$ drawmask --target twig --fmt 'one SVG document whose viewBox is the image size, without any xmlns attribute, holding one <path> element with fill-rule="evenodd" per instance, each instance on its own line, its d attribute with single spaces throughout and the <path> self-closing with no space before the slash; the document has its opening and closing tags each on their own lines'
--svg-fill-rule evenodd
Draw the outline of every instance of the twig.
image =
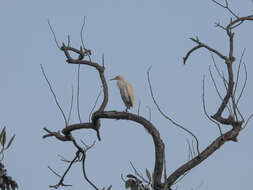
<svg viewBox="0 0 253 190">
<path fill-rule="evenodd" d="M 74 94 L 73 89 L 73 84 L 72 87 L 72 93 L 71 102 L 69 114 L 67 124 L 68 126 L 70 121 L 72 111 L 73 103 L 73 99 L 74 97 L 73 92 Z"/>
<path fill-rule="evenodd" d="M 202 95 L 202 99 L 203 109 L 206 116 L 210 121 L 216 124 L 219 130 L 220 134 L 221 135 L 222 135 L 222 131 L 219 123 L 212 119 L 208 114 L 206 110 L 205 99 L 205 74 L 203 77 Z"/>
<path fill-rule="evenodd" d="M 250 120 L 252 119 L 253 115 L 253 114 L 251 114 L 242 128 L 244 129 L 247 125 Z"/>
<path fill-rule="evenodd" d="M 151 121 L 151 108 L 148 106 L 145 107 L 149 110 L 149 121 Z"/>
<path fill-rule="evenodd" d="M 244 48 L 242 54 L 240 58 L 239 65 L 237 71 L 236 81 L 234 90 L 233 94 L 237 93 L 236 92 L 239 79 L 240 69 L 242 61 L 246 48 Z"/>
<path fill-rule="evenodd" d="M 201 47 L 203 47 L 211 52 L 213 52 L 214 53 L 222 59 L 226 61 L 227 59 L 227 57 L 225 56 L 217 50 L 199 41 L 199 39 L 190 38 L 190 40 L 191 40 L 196 43 Z"/>
<path fill-rule="evenodd" d="M 48 18 L 48 24 L 50 28 L 51 33 L 52 32 L 54 39 L 55 42 L 59 50 L 60 49 L 61 49 L 59 45 L 54 31 L 50 23 L 50 21 Z"/>
<path fill-rule="evenodd" d="M 245 78 L 243 86 L 239 96 L 236 102 L 236 104 L 237 106 L 243 93 L 247 83 L 247 78 L 248 76 L 247 71 L 246 64 L 243 62 L 245 73 Z"/>
<path fill-rule="evenodd" d="M 121 179 L 122 179 L 125 184 L 126 182 L 126 181 L 123 176 L 123 174 L 121 174 Z"/>
<path fill-rule="evenodd" d="M 58 107 L 61 112 L 65 122 L 65 126 L 69 125 L 68 124 L 66 117 L 59 103 L 58 102 L 57 98 L 49 81 L 47 78 L 47 77 L 43 68 L 42 64 L 40 65 L 41 67 L 41 69 L 44 77 L 47 82 L 47 83 L 54 98 L 55 102 L 56 103 Z"/>
<path fill-rule="evenodd" d="M 68 33 L 67 38 L 67 45 L 69 48 L 70 44 L 70 35 Z"/>
<path fill-rule="evenodd" d="M 51 188 L 55 188 L 56 189 L 60 186 L 72 186 L 70 185 L 65 185 L 63 182 L 66 175 L 69 171 L 76 159 L 77 159 L 78 155 L 77 153 L 76 155 L 73 160 L 72 160 L 62 176 L 60 178 L 61 178 L 59 182 L 58 183 L 58 184 L 52 186 L 48 186 Z M 59 177 L 60 175 L 55 172 L 52 173 L 54 173 Z M 54 170 L 49 169 L 52 171 Z"/>
<path fill-rule="evenodd" d="M 83 46 L 84 50 L 87 50 L 84 45 L 83 38 L 83 31 L 85 24 L 85 15 L 83 19 L 83 24 L 82 25 L 80 34 L 81 38 L 82 48 Z"/>
<path fill-rule="evenodd" d="M 131 167 L 133 168 L 133 169 L 136 175 L 142 179 L 145 183 L 149 183 L 137 170 L 134 166 L 130 160 Z"/>
<path fill-rule="evenodd" d="M 137 114 L 139 117 L 140 112 L 141 100 L 139 100 L 138 109 Z"/>
<path fill-rule="evenodd" d="M 99 188 L 97 188 L 95 184 L 91 182 L 87 176 L 85 169 L 85 164 L 86 154 L 87 153 L 83 152 L 82 167 L 83 175 L 85 179 L 94 189 L 99 190 Z"/>
<path fill-rule="evenodd" d="M 166 156 L 164 151 L 164 190 L 168 190 L 167 176 L 167 172 L 166 169 L 167 171 L 166 166 Z"/>
<path fill-rule="evenodd" d="M 96 98 L 95 102 L 90 112 L 89 117 L 89 122 L 91 120 L 91 116 L 97 104 L 99 98 L 102 92 L 102 91 L 101 89 L 97 97 Z"/>
<path fill-rule="evenodd" d="M 198 49 L 202 47 L 203 46 L 199 45 L 194 47 L 189 51 L 188 51 L 185 57 L 183 57 L 183 62 L 185 65 L 188 58 L 191 54 L 193 52 Z"/>
<path fill-rule="evenodd" d="M 49 166 L 48 165 L 48 169 L 53 173 L 60 178 L 61 178 L 61 175 L 60 175 Z"/>
<path fill-rule="evenodd" d="M 168 120 L 176 126 L 182 129 L 191 135 L 195 139 L 197 147 L 197 151 L 199 155 L 199 142 L 196 136 L 190 131 L 181 125 L 176 122 L 165 114 L 160 108 L 154 97 L 152 88 L 149 74 L 151 68 L 150 66 L 147 72 L 148 82 L 151 95 L 153 101 L 161 115 L 162 115 Z"/>
<path fill-rule="evenodd" d="M 228 1 L 226 0 L 226 5 L 223 5 L 215 0 L 210 0 L 213 2 L 225 9 L 227 9 L 232 15 L 238 19 L 239 17 L 229 8 Z"/>
<path fill-rule="evenodd" d="M 79 101 L 80 89 L 80 64 L 78 64 L 78 74 L 77 89 L 77 108 L 78 114 L 79 122 L 82 123 L 80 113 L 80 105 Z"/>
<path fill-rule="evenodd" d="M 209 65 L 209 71 L 213 84 L 218 95 L 221 100 L 222 102 L 223 100 L 223 99 L 219 91 L 216 83 L 214 78 L 212 74 L 211 68 Z M 231 106 L 229 103 L 228 106 L 225 107 L 228 109 L 229 113 L 231 113 Z"/>
<path fill-rule="evenodd" d="M 216 71 L 220 77 L 223 81 L 225 85 L 226 90 L 227 88 L 228 82 L 225 78 L 223 73 L 222 75 L 215 61 L 213 54 L 211 54 L 211 57 L 216 70 Z"/>
</svg>

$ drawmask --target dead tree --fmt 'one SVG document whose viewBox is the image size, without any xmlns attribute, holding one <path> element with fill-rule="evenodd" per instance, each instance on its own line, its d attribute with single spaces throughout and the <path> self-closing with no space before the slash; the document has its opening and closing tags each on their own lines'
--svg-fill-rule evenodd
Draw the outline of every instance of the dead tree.
<svg viewBox="0 0 253 190">
<path fill-rule="evenodd" d="M 69 125 L 68 121 L 59 104 L 42 66 L 42 71 L 58 106 L 63 115 L 65 122 L 65 126 L 61 131 L 53 132 L 46 128 L 43 129 L 47 132 L 42 138 L 53 137 L 61 141 L 71 141 L 76 149 L 76 153 L 71 161 L 62 159 L 69 164 L 63 175 L 59 175 L 52 168 L 48 167 L 54 174 L 60 177 L 59 182 L 55 185 L 49 187 L 53 188 L 57 188 L 61 186 L 69 186 L 64 183 L 64 178 L 71 168 L 74 163 L 78 162 L 82 162 L 83 175 L 85 179 L 95 190 L 99 189 L 95 184 L 88 179 L 85 169 L 85 160 L 87 151 L 95 145 L 93 144 L 90 146 L 78 144 L 76 139 L 70 134 L 74 131 L 82 129 L 92 129 L 96 132 L 98 140 L 101 140 L 99 130 L 101 126 L 100 121 L 102 119 L 128 120 L 141 124 L 151 136 L 155 147 L 155 160 L 154 167 L 152 174 L 146 169 L 147 179 L 143 178 L 133 166 L 134 174 L 127 175 L 127 180 L 124 179 L 126 188 L 137 189 L 171 189 L 174 184 L 188 173 L 192 169 L 204 161 L 223 145 L 230 141 L 237 142 L 237 137 L 241 131 L 245 128 L 252 116 L 245 120 L 239 109 L 239 103 L 245 88 L 247 81 L 247 71 L 245 63 L 243 61 L 244 51 L 238 60 L 234 55 L 234 38 L 235 34 L 234 29 L 240 27 L 245 21 L 253 21 L 253 15 L 250 15 L 241 17 L 234 13 L 229 6 L 227 0 L 223 4 L 213 0 L 212 2 L 230 12 L 232 17 L 226 26 L 216 23 L 216 26 L 225 32 L 228 38 L 229 47 L 228 54 L 224 54 L 218 50 L 199 40 L 198 37 L 190 38 L 196 45 L 188 51 L 183 59 L 185 65 L 189 57 L 193 53 L 201 48 L 206 50 L 211 53 L 215 68 L 223 84 L 224 91 L 226 92 L 223 98 L 217 87 L 217 79 L 214 78 L 210 69 L 210 73 L 215 89 L 221 100 L 218 110 L 213 115 L 209 115 L 206 110 L 205 99 L 205 78 L 203 78 L 203 107 L 206 117 L 215 125 L 219 131 L 219 136 L 209 145 L 204 150 L 199 150 L 199 144 L 198 139 L 195 134 L 172 119 L 161 110 L 153 94 L 150 77 L 150 68 L 147 73 L 149 88 L 153 101 L 161 115 L 178 127 L 184 130 L 194 138 L 195 142 L 194 144 L 189 143 L 189 161 L 181 165 L 171 174 L 167 175 L 165 158 L 164 154 L 165 146 L 156 127 L 147 119 L 137 114 L 125 112 L 105 110 L 108 102 L 108 98 L 109 94 L 106 79 L 104 75 L 105 69 L 104 60 L 99 64 L 91 60 L 91 51 L 85 48 L 82 36 L 84 22 L 81 31 L 81 47 L 77 48 L 71 47 L 68 38 L 68 44 L 59 45 L 54 32 L 49 22 L 49 25 L 58 48 L 65 54 L 67 64 L 75 64 L 78 66 L 87 66 L 95 68 L 99 75 L 101 81 L 103 92 L 103 100 L 98 109 L 92 112 L 91 121 L 81 122 L 79 111 L 78 112 L 80 122 L 78 123 Z M 239 73 L 242 64 L 243 65 L 246 78 L 242 86 L 242 90 L 238 92 Z M 214 55 L 222 60 L 227 72 L 227 76 L 218 68 L 215 62 Z M 231 129 L 222 134 L 222 126 L 231 126 Z M 70 52 L 78 55 L 78 59 L 71 56 Z M 237 65 L 237 73 L 232 69 Z M 227 111 L 229 113 L 228 118 L 224 116 Z M 161 175 L 164 170 L 164 176 Z M 77 89 L 79 92 L 79 84 Z"/>
</svg>

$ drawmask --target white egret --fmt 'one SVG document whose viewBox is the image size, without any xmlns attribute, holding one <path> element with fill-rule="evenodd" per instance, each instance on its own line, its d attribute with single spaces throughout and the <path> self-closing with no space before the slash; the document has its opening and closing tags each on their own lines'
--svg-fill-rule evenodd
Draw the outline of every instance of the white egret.
<svg viewBox="0 0 253 190">
<path fill-rule="evenodd" d="M 134 94 L 133 89 L 130 83 L 124 79 L 121 75 L 119 75 L 115 77 L 110 80 L 117 80 L 117 85 L 120 91 L 121 97 L 126 107 L 126 111 L 125 109 L 126 113 L 128 109 L 133 106 L 134 102 Z"/>
</svg>

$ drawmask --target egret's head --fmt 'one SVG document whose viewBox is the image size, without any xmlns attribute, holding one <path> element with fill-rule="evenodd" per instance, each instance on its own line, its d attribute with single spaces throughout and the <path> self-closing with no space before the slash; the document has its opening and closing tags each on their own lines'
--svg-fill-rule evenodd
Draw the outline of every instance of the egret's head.
<svg viewBox="0 0 253 190">
<path fill-rule="evenodd" d="M 124 78 L 120 75 L 117 75 L 117 76 L 109 80 L 122 80 Z"/>
</svg>

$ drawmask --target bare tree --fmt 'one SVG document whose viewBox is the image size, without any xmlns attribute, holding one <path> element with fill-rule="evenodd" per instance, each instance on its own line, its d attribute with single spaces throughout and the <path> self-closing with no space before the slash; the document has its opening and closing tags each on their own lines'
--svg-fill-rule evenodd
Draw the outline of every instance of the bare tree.
<svg viewBox="0 0 253 190">
<path fill-rule="evenodd" d="M 71 141 L 76 149 L 76 153 L 70 161 L 63 158 L 61 160 L 69 164 L 63 175 L 56 173 L 53 169 L 49 167 L 52 172 L 60 178 L 59 182 L 55 185 L 49 187 L 56 188 L 63 186 L 69 186 L 64 183 L 64 178 L 71 168 L 74 163 L 78 162 L 82 162 L 83 175 L 85 179 L 94 189 L 99 189 L 95 183 L 90 181 L 87 176 L 85 168 L 85 159 L 88 150 L 93 147 L 95 143 L 91 145 L 87 145 L 82 141 L 82 145 L 78 144 L 76 139 L 70 134 L 74 131 L 82 129 L 93 129 L 96 133 L 99 140 L 101 139 L 99 132 L 101 126 L 100 119 L 112 119 L 133 121 L 142 125 L 152 138 L 155 148 L 155 160 L 153 172 L 146 170 L 146 177 L 143 177 L 136 169 L 132 163 L 131 164 L 135 174 L 128 174 L 126 180 L 122 175 L 122 179 L 125 183 L 126 188 L 137 189 L 160 189 L 169 190 L 192 169 L 204 161 L 223 145 L 230 141 L 237 142 L 237 136 L 246 126 L 253 115 L 245 119 L 239 108 L 239 103 L 245 88 L 247 81 L 247 72 L 246 65 L 243 61 L 244 51 L 238 61 L 234 54 L 234 38 L 235 34 L 234 29 L 240 27 L 245 21 L 253 21 L 253 15 L 243 16 L 239 16 L 230 8 L 227 0 L 223 4 L 214 0 L 210 1 L 223 8 L 231 14 L 231 18 L 227 25 L 223 26 L 217 21 L 216 26 L 225 32 L 228 37 L 229 49 L 227 55 L 218 50 L 201 41 L 198 37 L 190 38 L 196 45 L 188 51 L 183 59 L 183 63 L 186 64 L 189 57 L 193 53 L 201 48 L 206 50 L 211 53 L 215 69 L 221 81 L 225 93 L 224 97 L 218 88 L 217 79 L 213 77 L 211 68 L 209 68 L 210 75 L 216 91 L 221 101 L 217 111 L 212 116 L 207 112 L 205 102 L 205 76 L 203 79 L 203 87 L 202 96 L 204 112 L 206 116 L 217 128 L 219 132 L 217 138 L 204 149 L 199 151 L 199 142 L 197 136 L 192 132 L 172 119 L 161 110 L 155 98 L 152 88 L 150 76 L 150 72 L 151 68 L 148 69 L 147 74 L 150 94 L 156 107 L 161 115 L 178 127 L 188 133 L 193 137 L 194 141 L 188 141 L 189 157 L 189 161 L 183 164 L 170 174 L 166 173 L 166 163 L 164 150 L 165 146 L 158 130 L 150 121 L 139 114 L 117 111 L 105 111 L 108 101 L 108 89 L 106 79 L 104 75 L 105 69 L 103 58 L 101 64 L 91 61 L 91 50 L 87 49 L 84 44 L 82 35 L 85 22 L 83 24 L 81 31 L 81 44 L 80 48 L 75 48 L 70 46 L 70 40 L 68 37 L 68 44 L 63 43 L 60 47 L 53 29 L 49 23 L 50 28 L 53 34 L 57 47 L 65 54 L 67 64 L 76 64 L 80 71 L 80 66 L 84 65 L 95 68 L 99 75 L 101 81 L 103 92 L 103 100 L 97 110 L 92 109 L 91 120 L 86 122 L 82 122 L 79 111 L 79 79 L 78 82 L 78 92 L 77 99 L 79 123 L 69 125 L 69 120 L 71 113 L 72 105 L 67 119 L 58 102 L 54 92 L 42 66 L 41 67 L 44 76 L 55 99 L 55 101 L 65 120 L 65 126 L 61 131 L 53 132 L 46 128 L 43 129 L 47 132 L 42 138 L 53 137 L 61 141 Z M 223 61 L 226 68 L 227 76 L 220 70 L 215 61 L 215 56 Z M 238 87 L 240 70 L 243 65 L 244 68 L 245 78 L 240 91 Z M 231 126 L 231 129 L 223 134 L 221 129 L 225 126 Z M 78 55 L 78 59 L 71 56 L 70 52 Z M 233 67 L 237 64 L 237 71 L 233 71 Z M 225 113 L 230 113 L 225 117 Z M 73 102 L 73 94 L 72 96 L 72 104 Z M 110 185 L 107 189 L 111 189 Z"/>
</svg>

